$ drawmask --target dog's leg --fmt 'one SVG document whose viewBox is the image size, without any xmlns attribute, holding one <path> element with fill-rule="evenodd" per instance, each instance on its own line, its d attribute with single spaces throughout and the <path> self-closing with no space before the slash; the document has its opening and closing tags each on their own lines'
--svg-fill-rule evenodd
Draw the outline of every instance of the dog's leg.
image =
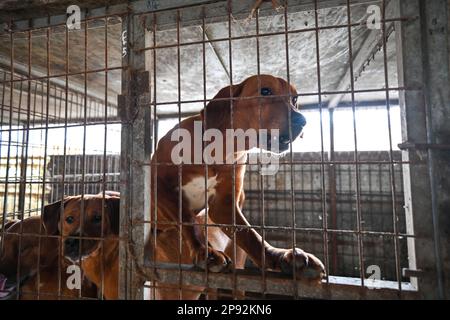
<svg viewBox="0 0 450 320">
<path fill-rule="evenodd" d="M 209 212 L 211 220 L 219 224 L 223 224 L 232 225 L 233 221 L 232 217 L 233 205 L 234 205 L 236 225 L 241 225 L 245 227 L 236 229 L 235 234 L 237 243 L 249 256 L 256 265 L 262 268 L 262 254 L 264 251 L 265 265 L 266 269 L 280 270 L 285 273 L 289 274 L 293 273 L 294 264 L 296 269 L 296 274 L 303 278 L 315 280 L 320 280 L 325 273 L 323 264 L 318 258 L 297 248 L 293 249 L 282 249 L 273 247 L 265 241 L 263 242 L 261 237 L 250 225 L 242 213 L 240 207 L 231 201 L 232 195 L 228 193 L 229 194 L 217 195 L 213 203 L 211 203 Z M 233 237 L 233 228 L 225 227 L 221 229 L 231 238 Z M 223 190 L 227 190 L 226 186 Z"/>
<path fill-rule="evenodd" d="M 212 272 L 221 272 L 229 269 L 232 261 L 222 252 L 214 249 L 203 241 L 196 235 L 196 231 L 193 225 L 182 225 L 181 233 L 183 245 L 186 245 L 188 249 L 183 251 L 181 257 L 179 257 L 178 244 L 173 247 L 167 247 L 164 249 L 157 248 L 157 250 L 166 250 L 171 253 L 169 262 L 178 263 L 178 257 L 183 260 L 190 256 L 190 261 L 202 269 L 207 269 Z M 172 224 L 164 224 L 164 221 L 172 221 L 179 222 L 180 218 L 177 197 L 173 197 L 173 192 L 167 192 L 162 184 L 158 188 L 158 201 L 157 205 L 158 219 L 158 230 L 163 231 L 161 235 L 170 229 L 178 235 L 180 226 L 175 226 Z M 181 217 L 183 222 L 195 223 L 195 215 L 191 211 L 184 207 L 182 207 Z M 152 202 L 152 213 L 154 209 Z"/>
<path fill-rule="evenodd" d="M 235 262 L 235 268 L 238 269 L 244 269 L 245 265 L 245 261 L 247 257 L 247 253 L 241 248 L 238 246 L 236 246 L 235 255 L 236 253 L 234 264 Z M 234 255 L 234 244 L 232 240 L 230 239 L 225 250 L 225 252 L 228 256 L 233 257 Z M 241 211 L 242 211 L 244 203 L 245 198 L 245 194 L 243 190 L 239 193 L 238 204 L 238 205 Z"/>
<path fill-rule="evenodd" d="M 204 291 L 204 287 L 190 286 L 184 286 L 180 289 L 179 285 L 173 284 L 160 284 L 156 283 L 156 287 L 155 296 L 151 299 L 164 300 L 198 300 L 200 296 Z"/>
</svg>

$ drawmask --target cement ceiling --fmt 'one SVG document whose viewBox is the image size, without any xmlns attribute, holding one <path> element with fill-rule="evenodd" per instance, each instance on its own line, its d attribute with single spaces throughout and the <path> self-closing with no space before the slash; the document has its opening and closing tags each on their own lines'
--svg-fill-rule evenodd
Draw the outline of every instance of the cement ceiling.
<svg viewBox="0 0 450 320">
<path fill-rule="evenodd" d="M 318 101 L 318 84 L 316 48 L 316 35 L 314 31 L 289 34 L 289 68 L 290 80 L 304 96 L 298 97 L 301 105 L 315 105 Z M 336 91 L 345 82 L 350 83 L 350 76 L 346 82 L 342 79 L 348 70 L 349 52 L 348 29 L 344 27 L 320 30 L 319 39 L 321 92 Z M 354 89 L 379 89 L 385 87 L 383 51 L 370 52 L 365 45 L 369 36 L 376 39 L 381 37 L 381 30 L 370 31 L 365 24 L 367 5 L 352 6 L 351 15 L 352 23 L 363 22 L 351 29 L 353 56 L 362 57 L 369 63 L 357 78 Z M 180 47 L 181 85 L 181 101 L 203 99 L 203 79 L 202 44 Z M 166 103 L 178 101 L 177 47 L 156 49 L 156 103 Z M 229 84 L 229 55 L 228 41 L 206 43 L 206 99 L 212 98 L 219 89 Z M 260 37 L 259 44 L 260 72 L 286 78 L 287 70 L 286 66 L 285 35 Z M 232 59 L 233 83 L 237 83 L 257 72 L 256 39 L 233 40 L 232 45 Z M 89 24 L 88 33 L 88 69 L 100 69 L 105 67 L 104 21 L 95 21 Z M 65 32 L 61 28 L 52 30 L 51 43 L 51 74 L 63 74 L 65 69 Z M 84 30 L 69 32 L 69 72 L 81 72 L 84 68 Z M 117 20 L 111 19 L 108 23 L 108 67 L 120 66 L 121 45 L 120 41 L 121 25 Z M 45 35 L 40 31 L 32 32 L 32 72 L 36 75 L 45 75 L 46 71 Z M 345 6 L 318 10 L 319 26 L 343 25 L 347 24 L 347 12 Z M 25 75 L 27 70 L 28 48 L 26 34 L 16 33 L 14 44 L 14 66 Z M 288 13 L 288 30 L 309 29 L 315 27 L 315 18 L 314 11 Z M 260 34 L 285 31 L 284 15 L 274 11 L 273 15 L 259 18 Z M 394 32 L 389 38 L 387 44 L 387 67 L 390 87 L 397 87 L 397 74 L 395 38 Z M 104 72 L 89 75 L 88 95 L 93 98 L 103 98 L 105 93 L 104 82 Z M 205 34 L 210 40 L 228 37 L 228 22 L 207 23 Z M 238 20 L 232 22 L 232 37 L 255 34 L 256 27 L 254 19 L 249 22 Z M 113 106 L 120 91 L 120 71 L 110 72 L 108 80 L 108 100 Z M 201 26 L 190 26 L 181 29 L 181 42 L 200 41 L 204 35 Z M 0 39 L 0 65 L 8 70 L 10 66 L 10 53 L 9 36 L 2 35 Z M 176 44 L 177 38 L 176 30 L 157 31 L 157 46 L 171 45 Z M 382 91 L 355 95 L 356 102 L 362 104 L 369 101 L 386 99 L 386 93 Z M 69 90 L 84 92 L 84 75 L 74 75 L 69 78 Z M 178 113 L 177 103 L 160 105 L 156 108 L 159 114 L 169 115 Z M 190 113 L 199 111 L 204 103 L 182 103 L 182 112 Z M 333 96 L 323 94 L 324 107 Z M 391 92 L 390 98 L 395 98 L 399 95 L 395 92 Z M 349 101 L 351 97 L 345 96 L 343 101 Z"/>
<path fill-rule="evenodd" d="M 299 93 L 306 95 L 299 98 L 300 104 L 309 105 L 318 103 L 318 95 L 310 95 L 318 92 L 318 80 L 316 48 L 316 35 L 314 31 L 289 34 L 288 41 L 289 66 L 290 82 L 296 86 Z M 345 27 L 336 29 L 324 29 L 319 32 L 319 51 L 321 92 L 335 92 L 349 67 L 349 52 L 348 29 Z M 181 101 L 203 99 L 203 80 L 202 45 L 180 47 L 181 73 Z M 212 98 L 218 90 L 230 83 L 229 76 L 230 65 L 228 41 L 214 42 L 206 47 L 206 99 Z M 157 74 L 157 101 L 165 103 L 178 100 L 177 71 L 177 47 L 157 50 L 156 70 Z M 259 41 L 259 50 L 260 72 L 287 78 L 285 39 L 284 35 L 261 37 Z M 238 83 L 253 74 L 257 74 L 257 42 L 254 38 L 232 41 L 232 52 L 233 83 Z M 359 54 L 367 56 L 369 64 L 355 82 L 355 90 L 376 89 L 384 88 L 385 84 L 383 50 L 370 57 L 368 51 Z M 347 23 L 346 7 L 319 10 L 318 18 L 319 26 L 342 25 Z M 309 29 L 315 27 L 314 12 L 289 13 L 288 30 Z M 390 87 L 397 87 L 397 73 L 395 40 L 395 34 L 390 35 L 387 45 L 387 62 Z M 284 14 L 279 14 L 260 18 L 260 34 L 281 32 L 285 29 Z M 363 43 L 370 32 L 365 24 L 351 29 L 353 56 L 358 55 Z M 209 39 L 220 39 L 228 37 L 228 24 L 225 22 L 206 25 L 206 32 Z M 248 24 L 240 20 L 232 24 L 232 36 L 236 37 L 256 33 L 255 19 Z M 198 26 L 186 28 L 181 34 L 181 42 L 197 41 L 202 39 L 202 29 Z M 157 46 L 176 44 L 176 30 L 158 31 Z M 385 92 L 356 94 L 357 103 L 385 99 Z M 352 22 L 358 22 L 364 19 L 367 6 L 354 6 L 352 10 Z M 202 108 L 202 104 L 182 104 L 182 112 L 194 112 Z M 161 113 L 175 113 L 178 109 L 177 105 L 163 105 L 157 110 Z M 332 95 L 323 95 L 322 100 L 325 106 Z M 342 99 L 348 101 L 352 98 L 348 95 Z M 397 94 L 393 93 L 390 98 L 395 98 Z"/>
</svg>

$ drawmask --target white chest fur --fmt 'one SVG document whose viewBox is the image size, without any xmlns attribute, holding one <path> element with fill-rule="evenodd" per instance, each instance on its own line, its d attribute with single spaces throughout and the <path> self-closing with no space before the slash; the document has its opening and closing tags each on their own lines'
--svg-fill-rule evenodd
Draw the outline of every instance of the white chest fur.
<svg viewBox="0 0 450 320">
<path fill-rule="evenodd" d="M 190 210 L 199 210 L 205 208 L 205 193 L 207 188 L 207 193 L 208 199 L 213 196 L 214 196 L 216 192 L 215 188 L 217 184 L 217 176 L 212 177 L 208 177 L 206 187 L 205 184 L 205 177 L 201 176 L 196 177 L 186 184 L 182 186 L 183 195 L 187 200 L 189 202 L 189 206 Z"/>
</svg>

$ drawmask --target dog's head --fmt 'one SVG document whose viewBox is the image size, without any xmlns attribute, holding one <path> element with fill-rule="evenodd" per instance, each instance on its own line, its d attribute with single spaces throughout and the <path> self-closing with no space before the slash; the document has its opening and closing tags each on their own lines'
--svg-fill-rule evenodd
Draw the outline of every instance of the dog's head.
<svg viewBox="0 0 450 320">
<path fill-rule="evenodd" d="M 289 149 L 289 144 L 295 140 L 301 133 L 306 123 L 306 119 L 297 109 L 297 92 L 294 86 L 290 85 L 283 79 L 269 75 L 251 76 L 239 84 L 223 88 L 218 93 L 202 112 L 202 117 L 206 119 L 206 127 L 217 127 L 221 129 L 229 128 L 246 130 L 251 129 L 259 130 L 266 129 L 269 134 L 268 136 L 267 147 L 270 147 L 272 139 L 277 139 L 279 146 L 279 153 Z M 279 133 L 279 136 L 272 136 L 276 129 Z M 258 145 L 262 145 L 259 141 Z"/>
<path fill-rule="evenodd" d="M 68 259 L 75 262 L 87 257 L 98 249 L 101 245 L 101 241 L 93 238 L 105 238 L 119 235 L 119 206 L 120 198 L 116 195 L 109 196 L 106 192 L 105 199 L 101 193 L 97 195 L 86 195 L 82 198 L 81 196 L 66 197 L 63 202 L 59 201 L 47 206 L 43 216 L 44 225 L 48 234 L 61 234 L 63 238 L 63 255 Z"/>
</svg>

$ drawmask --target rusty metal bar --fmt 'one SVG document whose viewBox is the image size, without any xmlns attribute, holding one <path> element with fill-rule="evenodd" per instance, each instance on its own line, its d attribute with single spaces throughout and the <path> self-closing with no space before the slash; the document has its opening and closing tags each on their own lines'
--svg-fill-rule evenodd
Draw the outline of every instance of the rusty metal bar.
<svg viewBox="0 0 450 320">
<path fill-rule="evenodd" d="M 356 89 L 352 91 L 351 90 L 345 91 L 322 91 L 322 95 L 331 95 L 345 93 L 343 94 L 352 93 L 369 93 L 380 92 L 384 93 L 387 90 L 392 91 L 396 91 L 409 90 L 404 87 L 391 87 L 387 89 L 382 88 L 378 89 Z M 263 96 L 250 96 L 246 97 L 241 97 L 219 98 L 213 100 L 219 101 L 240 100 L 249 100 L 257 98 L 263 98 Z M 296 97 L 317 96 L 318 92 L 308 92 L 304 93 L 300 93 L 296 95 Z M 206 101 L 202 99 L 197 99 L 193 100 L 184 100 L 180 102 L 184 104 L 193 103 L 202 103 Z M 173 105 L 178 103 L 178 101 L 167 101 L 163 102 L 159 102 L 158 105 Z M 293 96 L 288 94 L 281 94 L 277 97 L 288 97 Z M 351 101 L 350 101 L 346 107 L 351 109 Z M 213 99 L 206 99 L 207 103 Z M 355 102 L 356 108 L 358 106 Z M 364 105 L 360 106 L 364 108 Z M 309 109 L 314 109 L 310 107 Z"/>
<path fill-rule="evenodd" d="M 365 274 L 364 251 L 364 243 L 363 238 L 360 232 L 362 231 L 362 218 L 361 214 L 360 191 L 360 179 L 358 151 L 358 145 L 356 121 L 355 96 L 354 89 L 355 91 L 355 85 L 353 63 L 353 53 L 352 32 L 350 24 L 351 22 L 351 17 L 350 0 L 347 0 L 347 14 L 348 28 L 349 62 L 349 67 L 351 79 L 350 83 L 352 107 L 354 148 L 355 174 L 356 201 L 357 231 L 356 235 L 358 243 L 359 271 L 360 269 L 361 286 L 364 287 Z"/>
<path fill-rule="evenodd" d="M 182 282 L 183 284 L 181 269 L 181 264 L 183 241 L 182 231 L 183 227 L 183 190 L 182 186 L 183 182 L 183 164 L 179 164 L 177 170 L 178 168 L 178 217 L 179 223 L 177 227 L 178 229 L 178 254 L 179 276 L 178 291 L 180 301 L 183 297 Z M 181 105 L 180 101 L 182 101 L 181 92 L 181 64 L 180 41 L 180 22 L 181 16 L 180 9 L 176 9 L 176 38 L 177 44 L 176 48 L 177 52 L 177 91 L 178 123 L 180 124 L 182 120 L 181 117 Z"/>
<path fill-rule="evenodd" d="M 6 166 L 7 164 L 5 175 L 5 195 L 3 200 L 2 225 L 2 238 L 3 240 L 5 222 L 7 214 L 8 196 L 7 197 L 8 191 L 8 185 L 10 165 L 11 149 L 10 145 L 12 140 L 11 136 L 11 132 L 9 132 L 8 135 L 7 161 Z M 10 35 L 10 80 L 14 79 L 14 39 L 12 33 Z M 12 127 L 12 109 L 9 110 L 9 129 L 13 128 Z M 13 100 L 13 90 L 10 89 L 10 103 L 12 106 Z M 1 253 L 4 249 L 4 241 L 1 241 Z M 13 88 L 12 82 L 10 82 L 10 88 Z"/>
<path fill-rule="evenodd" d="M 320 165 L 321 173 L 320 171 L 321 179 L 322 220 L 323 234 L 323 241 L 324 263 L 326 274 L 326 282 L 329 283 L 330 268 L 328 238 L 328 224 L 326 183 L 325 180 L 325 160 L 323 119 L 322 88 L 321 79 L 320 56 L 319 28 L 318 9 L 318 4 L 317 0 L 314 0 L 315 41 L 316 49 L 316 65 L 318 92 L 318 102 L 320 117 L 320 136 L 321 154 Z M 332 140 L 333 136 L 333 121 L 331 116 L 331 112 L 329 112 L 330 118 L 330 161 L 334 150 Z M 336 182 L 331 173 L 331 168 L 335 168 L 329 165 L 330 175 L 329 183 L 331 188 L 336 188 Z M 336 249 L 333 245 L 333 266 L 334 268 L 336 263 L 335 261 Z M 331 214 L 333 219 L 335 207 L 333 202 L 331 202 Z M 332 223 L 332 228 L 337 229 L 336 225 Z M 333 195 L 331 195 L 331 199 L 333 199 Z"/>
<path fill-rule="evenodd" d="M 150 225 L 149 240 L 152 236 L 151 250 L 152 258 L 151 256 L 152 261 L 156 261 L 157 239 L 157 232 L 153 231 L 157 229 L 158 225 L 158 212 L 157 207 L 158 203 L 157 194 L 157 185 L 158 181 L 157 174 L 158 166 L 152 166 L 151 168 L 154 179 L 150 182 L 153 183 L 153 193 L 150 200 L 154 203 L 154 208 L 153 212 L 150 212 L 150 220 L 154 222 L 154 229 L 152 230 Z M 157 77 L 156 73 L 157 55 L 157 51 L 153 50 L 152 72 L 153 86 L 153 101 L 154 111 L 153 116 L 154 114 L 155 123 L 158 123 L 157 117 L 157 113 L 158 107 L 156 103 L 157 101 Z M 153 17 L 152 30 L 153 34 L 152 35 L 153 45 L 156 45 L 157 20 L 157 16 L 154 12 Z M 158 137 L 158 133 L 157 128 L 159 126 L 155 125 L 153 129 L 153 153 L 157 147 Z M 151 294 L 151 298 L 156 299 L 156 286 L 154 282 L 152 282 Z M 157 157 L 155 152 L 154 157 L 155 161 L 157 161 Z M 155 268 L 152 272 L 153 273 L 157 272 Z M 145 255 L 149 253 L 144 252 Z"/>
<path fill-rule="evenodd" d="M 289 170 L 291 188 L 290 193 L 290 206 L 292 223 L 291 228 L 291 249 L 294 250 L 297 246 L 296 242 L 297 239 L 295 230 L 296 226 L 296 210 L 295 201 L 294 174 L 293 167 L 291 164 Z M 286 78 L 288 85 L 288 94 L 289 100 L 291 100 L 292 94 L 290 86 L 291 84 L 290 78 L 289 57 L 289 46 L 288 21 L 287 23 L 288 17 L 287 15 L 288 5 L 287 1 L 284 6 L 284 35 L 285 51 L 286 73 Z M 294 286 L 293 295 L 294 299 L 298 299 L 298 285 L 296 281 L 297 277 L 296 259 L 293 259 L 293 266 L 292 279 Z M 292 135 L 292 125 L 291 112 L 288 112 L 289 134 L 289 138 L 291 142 L 293 140 Z M 292 163 L 293 161 L 293 156 L 292 143 L 289 147 L 289 162 Z"/>
<path fill-rule="evenodd" d="M 337 204 L 336 167 L 334 163 L 335 154 L 334 141 L 335 141 L 334 134 L 334 109 L 328 109 L 329 118 L 330 142 L 329 159 L 331 163 L 328 165 L 329 179 L 330 206 L 331 214 L 331 225 L 333 229 L 337 229 Z M 331 238 L 332 254 L 332 260 L 333 272 L 337 272 L 337 265 L 338 261 L 337 252 L 337 241 L 336 234 L 332 234 Z"/>
<path fill-rule="evenodd" d="M 261 222 L 262 228 L 261 233 L 263 244 L 266 240 L 266 231 L 265 226 L 266 224 L 265 219 L 266 217 L 265 202 L 264 177 L 260 173 L 259 178 L 260 195 L 259 200 L 259 209 L 261 212 Z M 255 12 L 256 16 L 256 34 L 257 66 L 257 71 L 258 77 L 261 73 L 260 66 L 260 40 L 259 33 L 260 35 L 259 18 L 259 9 Z M 262 289 L 261 291 L 263 299 L 266 297 L 267 286 L 266 275 L 266 262 L 265 249 L 263 245 L 261 254 L 262 258 L 262 266 L 261 270 L 262 280 Z M 258 80 L 258 92 L 261 93 L 261 85 L 259 77 Z M 260 128 L 261 126 L 261 108 L 259 108 L 259 115 Z M 262 149 L 259 154 L 262 155 Z M 260 163 L 259 166 L 263 166 Z"/>
<path fill-rule="evenodd" d="M 47 165 L 48 132 L 49 122 L 48 124 L 50 90 L 50 78 L 47 78 L 46 103 L 46 113 L 45 111 L 46 118 L 44 136 L 44 153 L 43 174 L 41 204 L 40 208 L 42 213 L 44 211 L 46 179 Z M 46 65 L 47 75 L 50 75 L 50 28 L 46 28 Z M 37 283 L 40 283 L 40 258 L 41 254 L 42 240 L 40 236 L 38 239 L 38 247 L 37 270 Z M 39 235 L 43 234 L 42 233 L 42 227 L 43 223 L 42 216 L 41 214 L 40 219 Z M 40 286 L 38 286 L 37 293 L 37 299 L 41 298 L 40 297 Z M 42 100 L 42 110 L 43 108 L 43 98 Z M 43 83 L 42 86 L 43 89 Z"/>
<path fill-rule="evenodd" d="M 198 41 L 194 41 L 185 43 L 180 43 L 180 46 L 189 46 L 198 44 L 202 44 L 204 42 L 209 43 L 222 42 L 230 40 L 240 40 L 251 39 L 257 37 L 254 35 L 246 35 L 242 36 L 233 36 L 222 38 L 210 39 Z M 303 29 L 283 31 L 266 33 L 262 33 L 257 36 L 259 37 L 271 37 L 279 35 L 304 33 L 309 32 L 315 31 L 316 28 L 303 28 Z M 349 24 L 327 26 L 317 27 L 317 31 L 318 30 L 332 30 L 342 28 L 357 27 L 362 25 L 359 23 L 347 23 Z M 169 44 L 165 45 L 156 46 L 152 47 L 148 47 L 139 49 L 143 51 L 156 49 L 171 48 L 177 47 L 177 44 Z M 403 18 L 387 19 L 381 22 L 388 22 L 409 21 L 412 19 L 405 17 Z M 346 91 L 341 89 L 336 91 Z"/>
<path fill-rule="evenodd" d="M 274 294 L 287 296 L 291 295 L 295 285 L 298 288 L 297 294 L 299 297 L 315 299 L 361 299 L 361 290 L 364 290 L 364 299 L 399 299 L 396 282 L 382 280 L 372 283 L 366 283 L 366 287 L 360 287 L 360 279 L 356 278 L 340 277 L 329 277 L 329 284 L 323 282 L 321 286 L 310 284 L 300 281 L 294 281 L 298 284 L 294 284 L 291 277 L 284 276 L 277 273 L 267 271 L 267 294 Z M 261 292 L 263 287 L 261 280 L 261 275 L 259 272 L 245 271 L 238 270 L 236 273 L 238 290 L 254 292 Z M 180 281 L 178 266 L 176 268 L 172 265 L 159 263 L 157 271 L 157 277 L 160 282 L 176 284 Z M 234 280 L 232 274 L 210 273 L 208 279 L 210 288 L 217 288 L 232 289 Z M 192 270 L 192 266 L 183 265 L 183 285 L 203 285 L 206 279 L 203 271 Z M 419 295 L 409 283 L 402 283 L 403 292 L 402 299 L 416 299 Z"/>
<path fill-rule="evenodd" d="M 207 89 L 206 85 L 207 81 L 206 70 L 206 43 L 202 43 L 202 65 L 203 69 L 202 75 L 203 79 L 203 98 L 205 101 L 203 104 L 204 115 L 202 124 L 204 129 L 208 128 L 207 123 L 207 115 L 206 104 L 207 95 L 206 93 Z M 208 199 L 209 201 L 208 180 L 208 166 L 209 165 L 205 164 L 205 185 L 204 183 L 205 190 L 205 194 L 204 198 L 205 204 L 205 219 L 203 227 L 204 229 L 205 241 L 204 246 L 207 247 L 208 245 L 208 230 L 209 206 Z M 205 6 L 202 6 L 202 39 L 203 41 L 207 39 L 206 28 L 206 23 L 205 19 L 206 13 Z M 209 299 L 209 272 L 208 268 L 205 268 L 205 276 L 206 280 L 205 284 L 206 294 L 206 299 Z M 202 141 L 202 151 L 205 147 L 205 141 Z M 219 59 L 219 56 L 216 51 L 216 55 Z M 156 274 L 156 269 L 154 269 L 154 270 Z M 224 71 L 228 72 L 227 70 Z"/>
<path fill-rule="evenodd" d="M 229 98 L 233 97 L 233 86 L 234 82 L 233 77 L 233 54 L 232 49 L 233 45 L 232 38 L 232 24 L 233 18 L 232 14 L 233 10 L 233 0 L 226 0 L 227 18 L 227 35 L 228 33 L 227 42 L 228 46 L 229 80 Z M 236 232 L 236 206 L 233 204 L 231 213 L 232 217 L 232 228 L 233 232 L 231 240 L 233 244 L 233 253 L 231 257 L 232 261 L 236 261 L 236 249 L 237 245 Z M 232 182 L 231 186 L 232 203 L 236 203 L 236 168 L 235 161 L 232 161 L 231 168 L 232 173 L 231 176 Z M 227 99 L 230 104 L 230 128 L 234 130 L 234 101 L 231 99 Z M 236 294 L 236 268 L 233 268 L 233 284 L 232 293 L 234 297 Z"/>
<path fill-rule="evenodd" d="M 182 8 L 192 8 L 204 5 L 210 5 L 214 9 L 224 5 L 225 0 L 166 0 L 162 2 L 151 4 L 144 0 L 139 0 L 126 4 L 119 4 L 106 6 L 89 10 L 89 16 L 83 12 L 81 14 L 81 20 L 87 20 L 102 19 L 111 15 L 124 16 L 131 12 L 134 15 L 150 15 L 154 13 L 170 13 L 170 11 Z M 38 30 L 49 27 L 62 26 L 66 24 L 67 16 L 65 15 L 56 15 L 43 18 L 36 18 L 32 19 L 32 30 Z M 236 4 L 237 17 L 241 18 L 245 18 L 250 10 L 255 1 L 251 0 L 245 0 Z M 319 0 L 319 9 L 331 8 L 345 5 L 345 0 Z M 294 4 L 290 7 L 296 11 L 309 11 L 314 9 L 314 5 L 312 0 L 305 3 Z M 29 20 L 20 20 L 16 19 L 14 27 L 16 32 L 22 31 L 26 31 L 30 29 Z M 227 15 L 212 9 L 212 15 L 205 17 L 215 22 L 226 21 Z M 193 13 L 191 17 L 190 14 L 187 19 L 188 25 L 200 25 L 202 20 Z M 160 24 L 166 29 L 174 25 L 170 18 L 164 16 Z M 375 0 L 352 0 L 352 5 L 356 5 L 372 3 Z M 261 8 L 261 16 L 266 16 L 272 14 L 271 9 L 265 8 Z"/>
<path fill-rule="evenodd" d="M 146 75 L 145 55 L 135 50 L 145 46 L 147 35 L 141 19 L 128 15 L 124 20 L 122 32 L 124 43 L 123 50 L 123 65 L 128 67 L 122 74 L 122 95 L 119 100 L 122 106 L 121 115 L 122 119 L 121 154 L 121 174 L 120 183 L 121 187 L 120 230 L 121 238 L 127 238 L 126 242 L 120 241 L 119 260 L 120 269 L 119 274 L 119 298 L 124 299 L 143 299 L 143 280 L 138 273 L 136 268 L 143 264 L 144 226 L 135 222 L 143 220 L 146 207 L 150 202 L 150 171 L 148 166 L 143 166 L 142 163 L 149 163 L 153 141 L 151 133 L 151 108 L 141 108 L 138 103 L 142 94 L 149 94 L 148 72 Z"/>
<path fill-rule="evenodd" d="M 389 167 L 390 173 L 391 195 L 392 199 L 393 231 L 397 235 L 394 239 L 394 250 L 395 260 L 396 278 L 397 276 L 399 294 L 402 294 L 401 277 L 400 247 L 398 232 L 399 227 L 398 222 L 399 218 L 396 205 L 396 194 L 397 196 L 396 187 L 395 172 L 393 162 L 394 157 L 393 155 L 392 136 L 391 121 L 390 94 L 388 90 L 386 90 L 386 105 L 388 125 L 389 151 L 389 157 L 390 163 Z M 382 23 L 382 39 L 383 57 L 385 88 L 389 88 L 388 62 L 387 61 L 387 28 L 385 23 Z M 382 16 L 385 17 L 386 15 L 387 6 L 390 2 L 387 5 L 386 0 L 382 0 Z"/>
<path fill-rule="evenodd" d="M 107 189 L 106 188 L 106 169 L 107 149 L 108 135 L 107 137 L 108 129 L 108 71 L 105 71 L 104 78 L 105 82 L 104 95 L 104 133 L 103 148 L 104 148 L 102 160 L 102 170 L 103 168 L 102 177 L 102 210 L 101 214 L 102 218 L 101 225 L 101 238 L 103 239 L 101 243 L 101 256 L 102 256 L 100 268 L 100 272 L 101 284 L 100 293 L 102 298 L 104 297 L 105 285 L 105 268 L 108 268 L 108 266 L 105 267 L 105 251 L 104 247 L 105 243 L 104 240 L 105 208 L 106 207 L 105 198 Z M 108 70 L 108 56 L 109 58 L 108 49 L 108 18 L 105 18 L 104 37 L 104 59 L 105 69 Z"/>
</svg>

